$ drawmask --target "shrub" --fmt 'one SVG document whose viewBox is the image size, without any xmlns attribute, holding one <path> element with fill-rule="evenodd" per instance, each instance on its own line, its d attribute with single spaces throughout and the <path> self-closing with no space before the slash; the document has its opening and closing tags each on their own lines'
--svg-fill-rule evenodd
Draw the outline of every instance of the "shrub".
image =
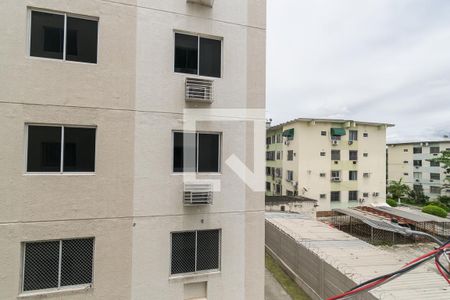
<svg viewBox="0 0 450 300">
<path fill-rule="evenodd" d="M 431 202 L 427 202 L 426 206 L 430 205 L 442 208 L 443 209 L 447 212 L 449 212 L 450 211 L 449 207 L 445 204 L 439 201 L 435 201 Z"/>
<path fill-rule="evenodd" d="M 447 216 L 447 211 L 442 208 L 441 208 L 437 206 L 432 205 L 428 205 L 428 206 L 423 207 L 422 212 L 433 215 L 438 216 L 444 218 L 448 217 Z"/>
<path fill-rule="evenodd" d="M 439 196 L 438 199 L 438 201 L 443 203 L 447 205 L 450 205 L 450 196 Z"/>
<path fill-rule="evenodd" d="M 386 201 L 386 203 L 392 207 L 397 207 L 398 205 L 397 201 L 393 199 L 389 199 L 389 197 Z"/>
</svg>

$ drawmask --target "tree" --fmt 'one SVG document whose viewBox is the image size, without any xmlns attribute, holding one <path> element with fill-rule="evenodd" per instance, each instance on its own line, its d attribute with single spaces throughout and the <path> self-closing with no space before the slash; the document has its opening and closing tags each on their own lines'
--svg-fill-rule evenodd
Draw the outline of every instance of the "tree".
<svg viewBox="0 0 450 300">
<path fill-rule="evenodd" d="M 413 191 L 412 189 L 408 194 L 411 199 L 417 204 L 425 204 L 429 199 L 429 197 L 424 195 L 424 193 L 423 186 L 420 184 L 416 185 L 416 183 L 413 187 Z"/>
<path fill-rule="evenodd" d="M 401 178 L 399 181 L 391 181 L 387 189 L 388 193 L 390 193 L 393 198 L 398 200 L 399 204 L 400 203 L 400 199 L 405 197 L 410 191 L 410 190 L 409 186 L 403 183 Z"/>
</svg>

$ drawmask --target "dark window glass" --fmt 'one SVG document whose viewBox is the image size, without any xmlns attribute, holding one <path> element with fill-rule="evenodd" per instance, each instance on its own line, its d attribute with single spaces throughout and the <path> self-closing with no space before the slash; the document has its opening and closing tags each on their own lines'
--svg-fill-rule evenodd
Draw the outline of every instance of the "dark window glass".
<svg viewBox="0 0 450 300">
<path fill-rule="evenodd" d="M 321 131 L 321 135 L 324 136 L 326 136 L 327 132 L 325 131 Z"/>
<path fill-rule="evenodd" d="M 51 242 L 34 242 L 25 244 L 25 250 L 23 282 L 23 290 L 26 291 L 54 288 L 58 288 L 59 260 L 59 251 L 60 245 L 59 241 L 53 241 Z"/>
<path fill-rule="evenodd" d="M 198 37 L 194 36 L 176 33 L 175 36 L 175 72 L 194 74 L 198 74 Z"/>
<path fill-rule="evenodd" d="M 358 139 L 358 131 L 354 130 L 349 130 L 349 141 L 357 141 Z"/>
<path fill-rule="evenodd" d="M 196 233 L 194 232 L 182 232 L 178 233 L 172 233 L 172 249 L 171 270 L 171 274 L 190 273 L 195 271 L 195 257 L 196 249 L 195 251 Z"/>
<path fill-rule="evenodd" d="M 330 193 L 330 200 L 334 202 L 335 201 L 340 201 L 340 192 L 338 191 L 334 191 Z"/>
<path fill-rule="evenodd" d="M 219 172 L 219 135 L 215 134 L 199 134 L 198 164 L 198 172 Z"/>
<path fill-rule="evenodd" d="M 350 150 L 349 153 L 349 160 L 355 161 L 358 160 L 358 151 L 356 150 Z"/>
<path fill-rule="evenodd" d="M 63 240 L 62 243 L 61 277 L 61 286 L 66 286 L 82 284 L 87 284 L 92 282 L 93 249 L 94 243 L 94 238 L 86 239 Z"/>
<path fill-rule="evenodd" d="M 96 130 L 93 128 L 72 128 L 64 127 L 64 162 L 63 171 L 82 172 L 93 172 L 95 168 L 95 134 Z"/>
<path fill-rule="evenodd" d="M 358 192 L 356 191 L 349 191 L 349 199 L 347 200 L 352 201 L 357 201 L 358 199 Z"/>
<path fill-rule="evenodd" d="M 413 149 L 413 153 L 416 154 L 421 154 L 422 152 L 422 148 L 420 147 L 414 147 Z"/>
<path fill-rule="evenodd" d="M 28 139 L 27 162 L 27 172 L 60 172 L 61 156 L 61 127 L 39 126 L 28 126 Z"/>
<path fill-rule="evenodd" d="M 413 163 L 414 166 L 422 166 L 422 160 L 414 160 Z"/>
<path fill-rule="evenodd" d="M 89 20 L 71 17 L 67 17 L 67 30 L 66 53 L 66 60 L 93 63 L 97 63 L 97 49 L 98 21 Z"/>
<path fill-rule="evenodd" d="M 217 40 L 204 38 L 200 38 L 200 59 L 199 70 L 200 68 L 199 74 L 204 76 L 219 77 L 221 76 L 221 41 Z"/>
<path fill-rule="evenodd" d="M 349 180 L 357 180 L 357 171 L 349 171 Z"/>
<path fill-rule="evenodd" d="M 196 172 L 196 133 L 188 133 L 174 132 L 174 161 L 173 172 Z"/>
<path fill-rule="evenodd" d="M 55 14 L 46 13 L 33 11 L 31 17 L 31 32 L 30 55 L 40 57 L 62 59 L 63 57 L 64 27 L 64 16 Z"/>
<path fill-rule="evenodd" d="M 208 270 L 219 269 L 219 251 L 220 235 L 219 230 L 206 230 L 204 231 L 198 231 L 197 236 L 197 271 Z"/>
<path fill-rule="evenodd" d="M 331 160 L 340 160 L 340 150 L 331 150 Z"/>
<path fill-rule="evenodd" d="M 436 154 L 440 153 L 440 147 L 430 147 L 430 153 L 432 154 Z"/>
<path fill-rule="evenodd" d="M 436 161 L 430 161 L 430 166 L 433 167 L 440 167 L 440 162 Z"/>
</svg>

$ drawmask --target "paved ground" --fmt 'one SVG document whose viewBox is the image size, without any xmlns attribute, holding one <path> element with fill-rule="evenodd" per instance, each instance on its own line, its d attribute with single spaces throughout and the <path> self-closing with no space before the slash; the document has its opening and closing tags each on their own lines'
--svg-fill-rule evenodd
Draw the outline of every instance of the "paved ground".
<svg viewBox="0 0 450 300">
<path fill-rule="evenodd" d="M 292 300 L 290 296 L 286 293 L 278 282 L 266 268 L 265 273 L 265 300 Z"/>
</svg>

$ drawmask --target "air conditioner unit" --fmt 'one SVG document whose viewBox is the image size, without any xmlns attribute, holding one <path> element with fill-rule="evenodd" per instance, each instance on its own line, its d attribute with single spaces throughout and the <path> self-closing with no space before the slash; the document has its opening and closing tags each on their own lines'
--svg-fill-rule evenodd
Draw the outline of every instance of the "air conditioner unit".
<svg viewBox="0 0 450 300">
<path fill-rule="evenodd" d="M 356 165 L 357 163 L 357 161 L 353 161 L 353 164 Z"/>
<path fill-rule="evenodd" d="M 420 180 L 418 179 L 414 180 L 417 182 L 420 182 Z"/>
<path fill-rule="evenodd" d="M 212 184 L 204 183 L 185 183 L 184 186 L 184 198 L 183 196 L 184 205 L 201 205 L 212 204 L 213 200 L 213 188 Z"/>
<path fill-rule="evenodd" d="M 296 187 L 298 187 L 298 182 L 293 182 L 293 186 Z"/>
<path fill-rule="evenodd" d="M 378 192 L 374 192 L 372 195 L 375 197 L 378 197 L 379 195 L 379 193 Z"/>
<path fill-rule="evenodd" d="M 324 173 L 320 173 L 320 177 L 326 177 L 326 174 Z"/>
<path fill-rule="evenodd" d="M 348 145 L 352 145 L 353 143 L 353 141 L 348 141 Z"/>
<path fill-rule="evenodd" d="M 340 182 L 341 180 L 341 178 L 339 177 L 332 177 L 331 180 L 333 182 Z"/>
<path fill-rule="evenodd" d="M 194 78 L 186 78 L 185 85 L 185 100 L 188 101 L 203 103 L 213 103 L 213 81 L 209 80 Z"/>
<path fill-rule="evenodd" d="M 363 173 L 363 177 L 365 178 L 369 178 L 370 177 L 370 173 Z"/>
<path fill-rule="evenodd" d="M 332 140 L 332 145 L 334 146 L 338 145 L 338 141 L 336 140 Z"/>
</svg>

